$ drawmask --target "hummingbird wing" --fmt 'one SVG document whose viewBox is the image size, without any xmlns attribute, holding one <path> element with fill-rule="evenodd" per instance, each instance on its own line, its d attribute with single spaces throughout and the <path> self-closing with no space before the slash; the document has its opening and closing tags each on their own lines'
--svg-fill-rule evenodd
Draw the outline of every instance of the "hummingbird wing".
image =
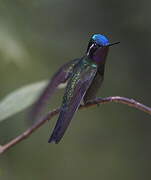
<svg viewBox="0 0 151 180">
<path fill-rule="evenodd" d="M 78 63 L 80 59 L 75 59 L 73 60 L 68 62 L 59 68 L 59 70 L 55 73 L 46 87 L 35 104 L 34 104 L 32 109 L 30 115 L 32 121 L 35 121 L 39 115 L 42 111 L 48 99 L 53 95 L 57 88 L 59 84 L 64 83 L 67 81 L 72 72 L 74 65 Z"/>
<path fill-rule="evenodd" d="M 87 90 L 91 84 L 94 78 L 97 71 L 97 67 L 96 66 L 84 65 L 83 69 L 79 66 L 79 62 L 75 67 L 75 71 L 69 81 L 66 88 L 65 94 L 63 98 L 63 102 L 60 114 L 58 120 L 51 136 L 48 142 L 53 142 L 57 143 L 60 141 L 64 134 L 73 116 L 79 107 L 82 100 Z"/>
</svg>

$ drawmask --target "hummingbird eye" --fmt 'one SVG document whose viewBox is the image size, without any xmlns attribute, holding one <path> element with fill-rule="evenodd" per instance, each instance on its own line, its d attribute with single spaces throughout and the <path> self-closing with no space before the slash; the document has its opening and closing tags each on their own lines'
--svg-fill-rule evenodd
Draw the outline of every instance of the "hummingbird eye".
<svg viewBox="0 0 151 180">
<path fill-rule="evenodd" d="M 94 42 L 90 44 L 89 43 L 87 50 L 87 55 L 90 57 L 92 57 L 96 50 L 102 46 L 99 46 L 98 44 Z"/>
<path fill-rule="evenodd" d="M 95 47 L 97 48 L 104 47 L 102 45 L 95 43 Z"/>
<path fill-rule="evenodd" d="M 93 40 L 89 40 L 91 41 L 88 43 L 87 51 L 86 52 L 87 54 L 89 50 L 90 51 L 91 48 L 95 49 L 95 50 L 103 46 L 97 43 Z"/>
</svg>

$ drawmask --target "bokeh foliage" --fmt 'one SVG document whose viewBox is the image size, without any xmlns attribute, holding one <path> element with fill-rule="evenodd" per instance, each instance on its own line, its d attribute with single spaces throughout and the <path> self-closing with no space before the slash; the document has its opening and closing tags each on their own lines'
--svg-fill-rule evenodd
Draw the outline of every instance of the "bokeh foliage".
<svg viewBox="0 0 151 180">
<path fill-rule="evenodd" d="M 78 0 L 74 1 L 68 0 L 32 0 L 28 1 L 22 0 L 0 0 L 0 80 L 1 84 L 0 93 L 1 98 L 5 95 L 22 86 L 23 85 L 49 78 L 57 69 L 63 63 L 71 59 L 82 56 L 85 51 L 90 35 L 94 33 L 102 33 L 108 36 L 111 42 L 117 41 L 121 41 L 120 45 L 111 48 L 108 58 L 106 69 L 104 84 L 98 96 L 106 96 L 117 95 L 131 97 L 147 105 L 151 105 L 151 55 L 150 46 L 151 38 L 150 1 L 137 0 L 117 1 L 96 0 L 92 1 L 88 0 Z M 150 141 L 151 135 L 151 118 L 142 112 L 123 105 L 110 104 L 108 105 L 102 105 L 98 108 L 93 108 L 78 112 L 74 118 L 70 127 L 59 145 L 48 144 L 47 141 L 56 119 L 46 124 L 29 138 L 16 146 L 0 157 L 0 179 L 5 180 L 18 180 L 23 179 L 34 180 L 49 179 L 58 180 L 59 178 L 63 179 L 94 179 L 139 180 L 151 178 L 151 145 Z M 18 114 L 12 117 L 0 124 L 0 143 L 3 144 L 26 129 L 27 125 L 27 111 Z M 50 103 L 49 109 L 59 106 L 63 92 L 64 91 L 60 90 Z"/>
</svg>

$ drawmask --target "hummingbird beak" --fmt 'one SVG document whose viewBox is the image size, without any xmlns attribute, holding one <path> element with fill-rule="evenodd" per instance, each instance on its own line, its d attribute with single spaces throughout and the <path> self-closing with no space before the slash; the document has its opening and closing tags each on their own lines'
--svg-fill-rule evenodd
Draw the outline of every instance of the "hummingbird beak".
<svg viewBox="0 0 151 180">
<path fill-rule="evenodd" d="M 109 46 L 112 46 L 116 44 L 119 44 L 121 42 L 116 42 L 111 44 L 107 45 Z"/>
</svg>

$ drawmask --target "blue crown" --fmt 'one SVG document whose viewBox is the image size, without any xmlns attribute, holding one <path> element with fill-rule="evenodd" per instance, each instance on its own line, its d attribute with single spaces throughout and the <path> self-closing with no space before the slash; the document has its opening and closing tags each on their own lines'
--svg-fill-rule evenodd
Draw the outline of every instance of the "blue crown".
<svg viewBox="0 0 151 180">
<path fill-rule="evenodd" d="M 94 34 L 92 37 L 92 38 L 97 44 L 105 46 L 109 45 L 109 41 L 104 35 L 98 34 Z"/>
</svg>

